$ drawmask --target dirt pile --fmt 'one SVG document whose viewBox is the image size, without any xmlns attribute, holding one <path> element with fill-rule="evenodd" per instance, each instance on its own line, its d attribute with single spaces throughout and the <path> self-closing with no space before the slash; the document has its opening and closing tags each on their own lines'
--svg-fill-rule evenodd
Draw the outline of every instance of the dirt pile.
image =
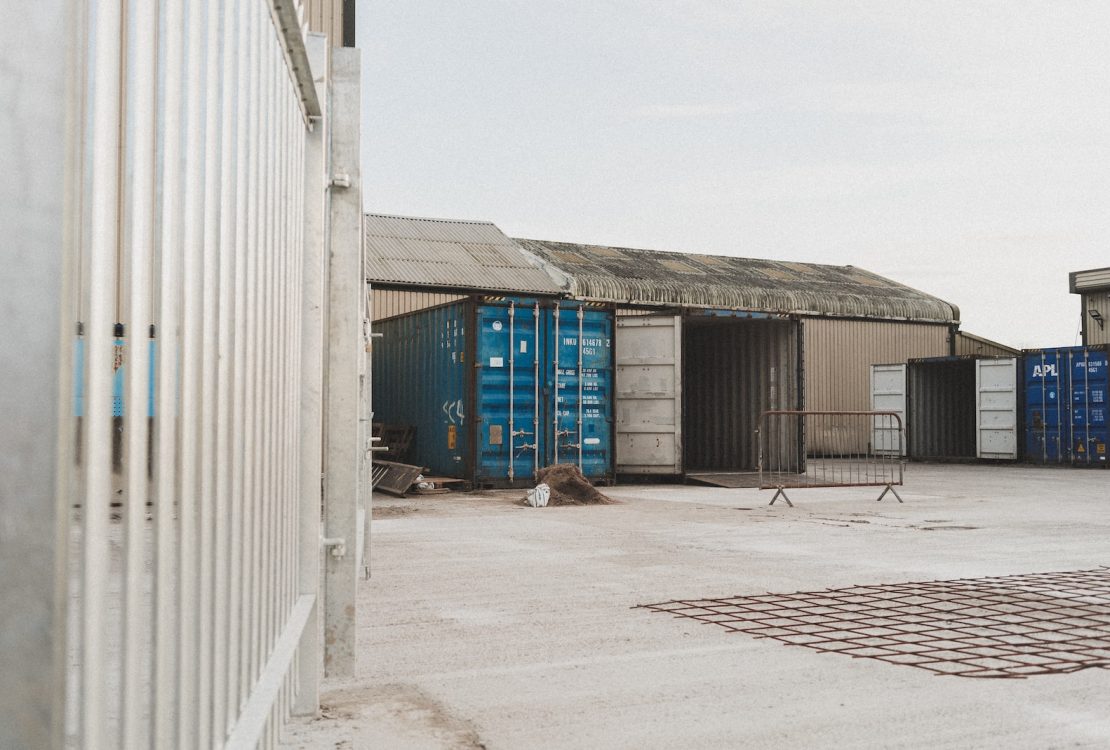
<svg viewBox="0 0 1110 750">
<path fill-rule="evenodd" d="M 615 502 L 597 490 L 583 475 L 575 464 L 556 464 L 540 470 L 537 476 L 537 483 L 546 483 L 551 491 L 548 505 L 567 505 L 610 504 Z"/>
</svg>

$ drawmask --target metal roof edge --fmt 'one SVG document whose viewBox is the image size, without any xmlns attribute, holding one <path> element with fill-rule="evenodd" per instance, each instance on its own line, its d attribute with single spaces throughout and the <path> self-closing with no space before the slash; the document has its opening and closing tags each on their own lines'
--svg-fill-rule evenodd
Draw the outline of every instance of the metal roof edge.
<svg viewBox="0 0 1110 750">
<path fill-rule="evenodd" d="M 370 211 L 363 211 L 363 218 L 369 217 L 418 221 L 424 221 L 442 223 L 493 226 L 501 231 L 492 220 L 467 220 L 429 217 L 411 216 Z"/>
<path fill-rule="evenodd" d="M 1070 272 L 1069 275 L 1069 292 L 1075 294 L 1081 294 L 1087 291 L 1102 289 L 1103 285 L 1097 284 L 1093 286 L 1080 288 L 1080 277 L 1089 274 L 1105 274 L 1110 275 L 1110 267 L 1103 267 Z"/>
<path fill-rule="evenodd" d="M 818 269 L 832 269 L 859 274 L 881 282 L 890 291 L 901 290 L 904 294 L 891 296 L 889 302 L 862 305 L 875 309 L 870 313 L 847 309 L 850 304 L 832 305 L 835 309 L 813 309 L 784 305 L 777 307 L 755 304 L 736 304 L 737 300 L 722 300 L 716 304 L 703 298 L 697 301 L 680 299 L 669 281 L 647 281 L 643 283 L 660 290 L 659 298 L 641 299 L 635 295 L 644 290 L 635 288 L 638 284 L 622 284 L 620 275 L 614 275 L 611 269 L 599 268 L 595 273 L 586 268 L 562 266 L 557 258 L 548 259 L 541 254 L 542 260 L 570 278 L 572 296 L 579 299 L 591 299 L 620 305 L 647 306 L 667 305 L 688 308 L 746 310 L 818 317 L 856 318 L 875 320 L 911 321 L 959 326 L 960 307 L 935 296 L 857 266 L 813 263 L 800 264 Z M 588 257 L 592 248 L 682 258 L 690 253 L 512 237 L 513 241 L 531 254 L 553 252 L 557 247 L 566 246 Z M 787 261 L 729 256 L 715 256 L 720 258 L 745 262 L 779 264 Z M 839 295 L 842 300 L 873 298 L 856 290 Z M 815 301 L 803 295 L 796 295 L 795 303 L 809 304 Z M 686 283 L 679 278 L 673 282 L 682 287 Z"/>
<path fill-rule="evenodd" d="M 527 297 L 539 297 L 557 299 L 568 299 L 572 297 L 565 291 L 523 291 L 519 289 L 509 289 L 498 287 L 452 286 L 437 284 L 422 284 L 418 282 L 382 282 L 366 279 L 365 283 L 369 285 L 371 289 L 376 290 L 419 293 L 426 292 L 457 295 L 461 296 L 494 294 Z"/>
<path fill-rule="evenodd" d="M 856 314 L 801 309 L 785 310 L 745 307 L 645 300 L 628 300 L 596 295 L 580 294 L 575 290 L 567 294 L 567 298 L 584 301 L 593 301 L 630 308 L 661 310 L 679 310 L 683 309 L 714 310 L 757 313 L 785 317 L 797 317 L 813 319 L 843 320 L 864 322 L 871 321 L 881 321 L 950 327 L 960 324 L 958 320 L 887 315 L 875 315 L 867 316 Z"/>
<path fill-rule="evenodd" d="M 555 265 L 546 261 L 522 247 L 515 238 L 509 238 L 517 250 L 527 261 L 537 268 L 543 270 L 553 282 L 567 294 L 573 295 L 576 288 L 576 283 L 574 278 Z"/>
<path fill-rule="evenodd" d="M 977 335 L 964 330 L 958 330 L 957 334 L 966 338 L 986 344 L 1011 351 L 1016 354 L 1020 353 L 1021 349 L 1000 343 L 1000 342 Z"/>
</svg>

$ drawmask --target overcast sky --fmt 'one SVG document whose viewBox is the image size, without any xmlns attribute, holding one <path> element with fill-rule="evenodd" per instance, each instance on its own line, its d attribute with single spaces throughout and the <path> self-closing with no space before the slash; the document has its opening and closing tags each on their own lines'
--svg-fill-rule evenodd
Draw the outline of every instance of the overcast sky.
<svg viewBox="0 0 1110 750">
<path fill-rule="evenodd" d="M 1018 347 L 1078 344 L 1079 298 L 1067 292 L 1068 271 L 1110 265 L 1110 2 L 938 2 L 885 0 L 874 2 L 559 0 L 358 0 L 359 45 L 364 57 L 363 187 L 366 210 L 415 216 L 492 220 L 509 236 L 861 266 L 959 305 L 965 329 Z"/>
</svg>

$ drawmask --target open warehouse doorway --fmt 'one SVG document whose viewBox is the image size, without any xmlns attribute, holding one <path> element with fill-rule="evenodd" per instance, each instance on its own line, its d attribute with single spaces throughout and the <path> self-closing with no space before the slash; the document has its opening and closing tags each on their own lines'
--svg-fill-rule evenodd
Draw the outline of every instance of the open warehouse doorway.
<svg viewBox="0 0 1110 750">
<path fill-rule="evenodd" d="M 657 313 L 618 315 L 616 343 L 616 456 L 618 473 L 628 475 L 666 475 L 693 478 L 754 473 L 758 467 L 758 422 L 764 410 L 801 408 L 802 364 L 799 322 L 789 318 L 722 311 L 698 311 L 682 315 Z"/>
</svg>

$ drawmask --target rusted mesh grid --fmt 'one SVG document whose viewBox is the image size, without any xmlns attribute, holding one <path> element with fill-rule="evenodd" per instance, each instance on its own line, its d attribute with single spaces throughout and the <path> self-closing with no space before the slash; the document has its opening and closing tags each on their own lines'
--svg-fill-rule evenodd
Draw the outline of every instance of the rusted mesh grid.
<svg viewBox="0 0 1110 750">
<path fill-rule="evenodd" d="M 640 606 L 647 609 L 692 619 L 761 638 L 771 638 L 787 644 L 922 668 L 940 674 L 966 677 L 1009 678 L 1068 672 L 1091 667 L 1110 667 L 1110 567 L 1091 570 L 854 587 L 788 594 L 770 594 L 719 599 L 674 601 Z"/>
</svg>

